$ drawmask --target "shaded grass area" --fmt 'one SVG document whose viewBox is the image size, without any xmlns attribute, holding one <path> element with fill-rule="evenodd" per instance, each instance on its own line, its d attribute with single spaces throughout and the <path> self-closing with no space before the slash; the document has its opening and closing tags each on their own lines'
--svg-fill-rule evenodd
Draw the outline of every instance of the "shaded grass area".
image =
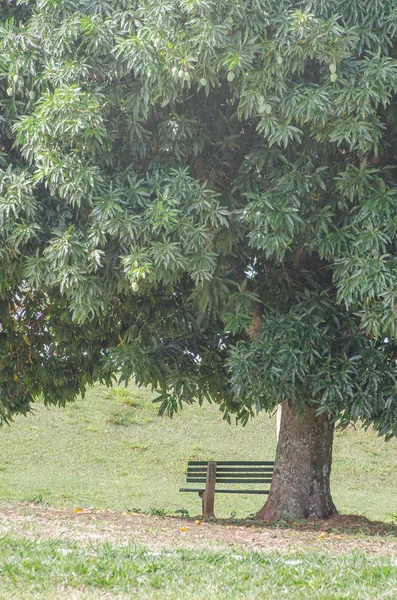
<svg viewBox="0 0 397 600">
<path fill-rule="evenodd" d="M 389 557 L 368 558 L 359 552 L 346 554 L 335 557 L 317 552 L 286 554 L 275 553 L 261 554 L 253 552 L 241 553 L 198 552 L 190 550 L 150 551 L 130 545 L 116 546 L 109 543 L 83 546 L 63 540 L 43 541 L 39 542 L 3 537 L 0 541 L 0 582 L 2 598 L 73 598 L 119 598 L 123 597 L 189 599 L 227 598 L 314 599 L 341 600 L 395 598 L 397 587 L 397 564 Z"/>
<path fill-rule="evenodd" d="M 157 416 L 157 407 L 152 404 L 153 396 L 148 390 L 124 387 L 109 389 L 99 386 L 89 391 L 86 397 L 64 408 L 47 408 L 38 402 L 35 415 L 18 418 L 11 427 L 3 427 L 0 431 L 0 499 L 11 502 L 30 501 L 58 506 L 108 508 L 124 511 L 143 511 L 155 514 L 172 514 L 176 511 L 187 511 L 192 516 L 200 513 L 201 503 L 196 494 L 180 494 L 179 487 L 185 486 L 184 473 L 188 459 L 259 460 L 274 459 L 276 442 L 275 419 L 262 413 L 244 428 L 225 423 L 217 407 L 208 405 L 187 407 L 172 420 Z M 371 431 L 351 429 L 336 434 L 334 451 L 333 496 L 340 512 L 364 514 L 370 518 L 389 520 L 397 517 L 397 441 L 386 443 Z M 245 517 L 258 511 L 266 496 L 232 495 L 219 494 L 216 498 L 216 515 L 222 517 Z"/>
<path fill-rule="evenodd" d="M 340 534 L 353 536 L 358 539 L 370 539 L 371 536 L 379 539 L 384 537 L 397 540 L 397 523 L 381 521 L 374 521 L 358 515 L 336 514 L 326 519 L 313 520 L 309 519 L 304 519 L 293 522 L 281 519 L 273 523 L 271 522 L 257 520 L 256 518 L 242 519 L 228 518 L 230 519 L 214 519 L 213 522 L 220 526 L 228 527 L 231 526 L 237 526 L 240 528 L 256 528 L 274 530 L 285 530 L 299 532 L 309 532 L 318 533 L 322 536 L 318 539 L 326 539 L 321 534 L 325 533 L 334 534 Z M 188 523 L 198 522 L 193 518 L 185 517 L 184 520 Z M 211 523 L 212 519 L 203 520 Z"/>
</svg>

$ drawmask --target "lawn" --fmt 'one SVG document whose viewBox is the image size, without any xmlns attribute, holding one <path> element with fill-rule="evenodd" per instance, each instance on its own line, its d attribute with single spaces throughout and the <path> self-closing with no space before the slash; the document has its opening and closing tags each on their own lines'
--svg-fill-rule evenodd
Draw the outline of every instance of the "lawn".
<svg viewBox="0 0 397 600">
<path fill-rule="evenodd" d="M 367 557 L 361 551 L 335 556 L 320 552 L 280 553 L 194 551 L 185 549 L 153 551 L 131 545 L 117 545 L 105 543 L 83 545 L 67 540 L 47 540 L 35 541 L 3 537 L 0 541 L 0 562 L 2 566 L 0 577 L 2 600 L 18 598 L 66 598 L 119 598 L 205 600 L 210 599 L 288 599 L 358 600 L 395 598 L 397 589 L 397 563 L 388 556 Z"/>
<path fill-rule="evenodd" d="M 157 416 L 157 408 L 152 402 L 153 396 L 148 390 L 124 387 L 109 389 L 97 385 L 83 398 L 65 408 L 47 408 L 38 402 L 34 415 L 17 418 L 11 427 L 4 426 L 0 431 L 0 500 L 11 502 L 30 501 L 54 506 L 108 508 L 123 511 L 141 511 L 160 514 L 186 510 L 192 515 L 198 514 L 201 506 L 196 494 L 182 494 L 177 491 L 184 483 L 184 472 L 187 459 L 236 459 L 259 460 L 274 458 L 276 441 L 275 418 L 262 413 L 245 427 L 227 424 L 215 406 L 189 406 L 172 419 Z M 351 429 L 336 433 L 332 485 L 334 499 L 340 512 L 362 514 L 373 519 L 392 520 L 397 517 L 397 441 L 385 442 L 371 431 Z M 220 517 L 246 517 L 259 509 L 264 497 L 220 494 L 216 499 L 216 514 Z"/>
</svg>

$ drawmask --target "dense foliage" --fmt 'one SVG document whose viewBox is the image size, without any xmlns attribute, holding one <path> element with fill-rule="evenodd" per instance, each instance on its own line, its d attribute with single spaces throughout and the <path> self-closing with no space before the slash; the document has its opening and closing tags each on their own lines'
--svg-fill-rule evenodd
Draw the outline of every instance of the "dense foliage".
<svg viewBox="0 0 397 600">
<path fill-rule="evenodd" d="M 161 411 L 174 412 L 182 402 L 207 399 L 218 402 L 227 417 L 234 412 L 243 421 L 258 409 L 271 409 L 284 398 L 313 406 L 345 424 L 360 418 L 386 435 L 397 435 L 396 357 L 397 245 L 397 186 L 395 145 L 397 140 L 397 3 L 381 0 L 57 0 L 0 1 L 0 132 L 1 154 L 0 209 L 0 407 L 3 420 L 28 409 L 34 397 L 43 392 L 47 401 L 63 403 L 97 379 L 109 381 L 114 372 L 158 388 Z"/>
</svg>

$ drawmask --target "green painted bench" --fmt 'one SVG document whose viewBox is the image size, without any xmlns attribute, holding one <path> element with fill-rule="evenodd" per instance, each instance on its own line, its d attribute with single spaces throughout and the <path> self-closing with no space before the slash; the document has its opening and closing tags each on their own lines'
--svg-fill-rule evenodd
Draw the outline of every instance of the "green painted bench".
<svg viewBox="0 0 397 600">
<path fill-rule="evenodd" d="M 202 513 L 204 518 L 209 518 L 214 516 L 214 497 L 215 493 L 263 494 L 268 494 L 274 468 L 274 461 L 192 461 L 188 461 L 186 476 L 186 482 L 190 484 L 194 483 L 201 484 L 199 487 L 180 488 L 179 492 L 196 492 L 202 500 Z M 250 486 L 259 484 L 266 486 L 259 489 L 254 489 L 250 487 L 226 489 L 223 487 L 218 487 L 224 484 L 249 484 Z"/>
</svg>

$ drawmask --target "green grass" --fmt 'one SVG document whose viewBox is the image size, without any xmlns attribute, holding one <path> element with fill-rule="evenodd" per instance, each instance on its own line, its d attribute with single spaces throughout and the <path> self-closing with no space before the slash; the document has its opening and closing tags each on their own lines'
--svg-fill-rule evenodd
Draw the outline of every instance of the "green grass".
<svg viewBox="0 0 397 600">
<path fill-rule="evenodd" d="M 397 564 L 389 557 L 368 558 L 362 553 L 349 553 L 335 557 L 317 552 L 282 554 L 274 552 L 269 554 L 249 553 L 226 553 L 184 550 L 150 551 L 130 545 L 115 546 L 108 543 L 84 546 L 63 540 L 41 541 L 1 538 L 0 543 L 0 587 L 2 600 L 18 598 L 139 598 L 184 600 L 217 599 L 295 599 L 358 600 L 395 598 L 397 589 Z"/>
<path fill-rule="evenodd" d="M 145 389 L 95 387 L 84 398 L 65 408 L 47 408 L 38 402 L 35 415 L 17 418 L 12 427 L 3 427 L 0 431 L 0 499 L 4 501 L 33 501 L 57 506 L 107 508 L 125 511 L 137 509 L 148 512 L 155 510 L 173 514 L 178 509 L 188 510 L 190 515 L 199 514 L 201 507 L 197 494 L 182 494 L 177 491 L 184 483 L 184 472 L 187 459 L 273 459 L 275 454 L 275 418 L 262 413 L 244 428 L 227 425 L 215 406 L 187 407 L 172 420 L 158 417 L 151 393 Z M 373 433 L 351 429 L 336 434 L 332 485 L 334 499 L 340 511 L 363 514 L 369 518 L 391 519 L 397 512 L 397 441 L 385 442 Z M 220 495 L 216 497 L 216 514 L 220 517 L 245 517 L 259 509 L 265 498 L 260 496 Z"/>
</svg>

